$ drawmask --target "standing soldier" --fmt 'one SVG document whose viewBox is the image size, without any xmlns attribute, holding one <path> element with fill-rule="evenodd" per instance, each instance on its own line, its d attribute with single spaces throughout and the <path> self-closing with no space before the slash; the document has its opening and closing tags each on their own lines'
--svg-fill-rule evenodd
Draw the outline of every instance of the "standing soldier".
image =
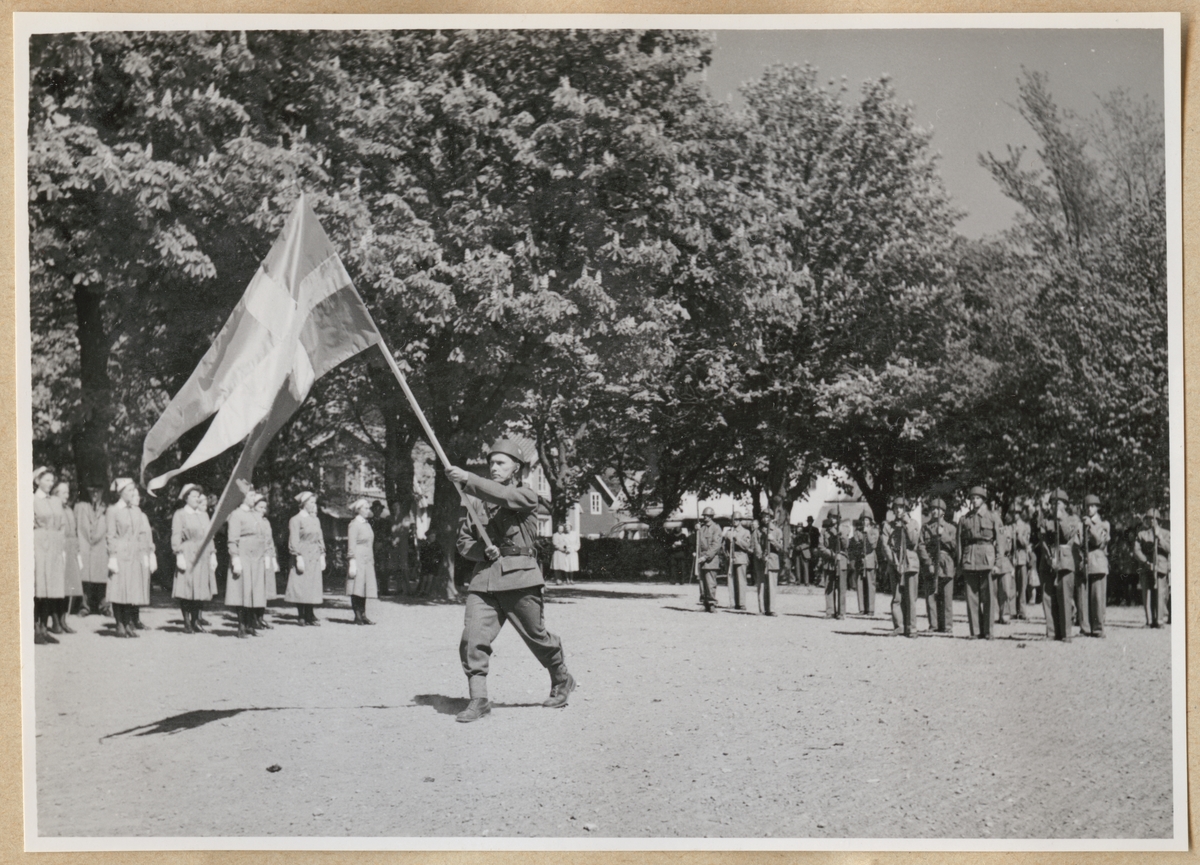
<svg viewBox="0 0 1200 865">
<path fill-rule="evenodd" d="M 1158 524 L 1160 516 L 1158 509 L 1151 509 L 1143 517 L 1143 527 L 1136 535 L 1133 547 L 1133 554 L 1139 566 L 1139 582 L 1142 593 L 1147 627 L 1160 628 L 1168 622 L 1168 609 L 1167 602 L 1169 590 L 1171 544 L 1169 531 Z"/>
<path fill-rule="evenodd" d="M 1087 495 L 1084 500 L 1085 512 L 1082 528 L 1083 553 L 1081 557 L 1083 561 L 1082 575 L 1086 588 L 1091 637 L 1106 638 L 1105 628 L 1107 579 L 1109 568 L 1107 549 L 1111 533 L 1110 524 L 1099 514 L 1100 500 L 1096 495 Z"/>
<path fill-rule="evenodd" d="M 1014 560 L 1015 540 L 1014 517 L 1012 507 L 1003 513 L 999 539 L 998 575 L 996 579 L 997 590 L 998 624 L 1008 624 L 1015 615 L 1015 601 L 1016 589 Z"/>
<path fill-rule="evenodd" d="M 998 572 L 1000 522 L 986 506 L 986 491 L 977 485 L 969 490 L 970 510 L 958 523 L 958 560 L 962 570 L 966 593 L 969 628 L 972 638 L 994 639 L 993 611 L 994 607 L 994 591 L 992 576 Z"/>
<path fill-rule="evenodd" d="M 821 558 L 828 576 L 825 589 L 826 609 L 826 617 L 841 619 L 845 616 L 849 561 L 848 556 L 849 538 L 844 530 L 840 514 L 836 518 L 832 515 L 828 516 L 823 524 L 825 531 L 822 537 Z"/>
<path fill-rule="evenodd" d="M 819 533 L 813 523 L 813 517 L 809 516 L 806 525 L 798 529 L 798 540 L 796 548 L 797 578 L 804 586 L 813 583 L 813 572 L 815 551 L 819 545 L 814 538 L 815 533 L 819 539 Z"/>
<path fill-rule="evenodd" d="M 1072 642 L 1072 620 L 1071 611 L 1075 565 L 1075 550 L 1080 538 L 1080 522 L 1067 513 L 1068 495 L 1060 489 L 1054 492 L 1049 503 L 1050 513 L 1039 513 L 1036 526 L 1038 543 L 1040 579 L 1043 592 L 1043 606 L 1046 620 L 1047 638 L 1065 642 Z"/>
<path fill-rule="evenodd" d="M 920 539 L 917 527 L 909 512 L 907 500 L 897 495 L 892 504 L 893 518 L 888 522 L 886 537 L 881 539 L 881 543 L 886 543 L 889 563 L 896 577 L 897 589 L 893 593 L 892 612 L 895 635 L 902 631 L 905 637 L 916 638 L 915 622 L 916 614 L 916 598 L 919 586 L 920 563 L 918 550 Z"/>
<path fill-rule="evenodd" d="M 1040 540 L 1038 536 L 1038 523 L 1041 513 L 1040 506 L 1036 508 L 1032 499 L 1026 499 L 1022 514 L 1023 521 L 1029 526 L 1029 543 L 1027 549 L 1027 586 L 1026 605 L 1045 609 L 1045 595 L 1041 580 L 1043 565 L 1040 561 Z M 1050 623 L 1047 619 L 1047 628 L 1050 629 Z"/>
<path fill-rule="evenodd" d="M 79 550 L 82 561 L 82 578 L 84 597 L 80 615 L 85 616 L 95 612 L 105 615 L 110 614 L 106 594 L 108 582 L 107 559 L 107 532 L 103 491 L 97 488 L 88 490 L 88 501 L 83 501 L 83 495 L 74 507 Z"/>
<path fill-rule="evenodd" d="M 879 533 L 869 512 L 864 512 L 859 521 L 859 526 L 850 542 L 849 556 L 853 572 L 860 614 L 871 616 L 875 614 L 876 579 L 877 575 L 877 558 L 876 551 L 879 539 Z"/>
<path fill-rule="evenodd" d="M 933 601 L 928 610 L 931 630 L 936 629 L 939 633 L 953 634 L 953 597 L 957 549 L 957 528 L 943 518 L 947 507 L 941 498 L 934 498 L 929 505 L 929 520 L 921 527 L 918 553 L 923 577 L 932 588 Z"/>
<path fill-rule="evenodd" d="M 319 626 L 320 622 L 314 611 L 314 607 L 323 604 L 323 572 L 326 566 L 326 557 L 323 532 L 317 512 L 318 500 L 311 491 L 303 491 L 294 496 L 300 510 L 289 520 L 289 551 L 292 562 L 285 593 L 285 602 L 297 605 L 297 622 L 302 626 Z"/>
<path fill-rule="evenodd" d="M 706 612 L 714 612 L 717 605 L 716 592 L 717 579 L 724 540 L 723 533 L 714 518 L 715 513 L 712 507 L 705 507 L 702 514 L 702 520 L 697 529 L 697 556 L 700 580 L 700 596 Z"/>
<path fill-rule="evenodd" d="M 1030 526 L 1026 519 L 1025 507 L 1014 505 L 1005 515 L 1005 522 L 1011 526 L 1012 546 L 1012 562 L 1014 574 L 1015 600 L 1015 620 L 1024 621 L 1028 619 L 1026 608 L 1032 588 L 1030 581 L 1031 567 Z"/>
<path fill-rule="evenodd" d="M 729 574 L 729 588 L 732 606 L 737 610 L 744 610 L 747 585 L 747 575 L 754 546 L 752 533 L 747 520 L 735 510 L 733 513 L 731 529 L 729 534 L 732 556 Z"/>
<path fill-rule="evenodd" d="M 486 688 L 493 642 L 505 622 L 509 621 L 551 677 L 551 692 L 543 707 L 564 708 L 576 684 L 565 663 L 561 640 L 544 627 L 543 579 L 532 547 L 538 536 L 537 493 L 523 482 L 534 459 L 530 443 L 503 437 L 489 451 L 489 480 L 453 465 L 446 474 L 454 484 L 483 503 L 487 543 L 468 517 L 462 520 L 457 546 L 460 555 L 476 563 L 468 588 L 463 635 L 460 644 L 460 658 L 468 681 L 470 704 L 455 719 L 463 723 L 474 722 L 492 710 Z"/>
<path fill-rule="evenodd" d="M 774 521 L 769 512 L 764 512 L 760 518 L 760 524 L 754 539 L 754 553 L 756 565 L 756 587 L 760 615 L 774 616 L 774 601 L 777 589 L 784 538 L 783 531 Z"/>
</svg>

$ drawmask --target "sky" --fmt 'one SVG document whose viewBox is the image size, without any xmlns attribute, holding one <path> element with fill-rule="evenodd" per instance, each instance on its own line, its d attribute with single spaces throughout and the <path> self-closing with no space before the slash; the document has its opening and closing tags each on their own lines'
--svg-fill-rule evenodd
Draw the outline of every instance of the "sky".
<svg viewBox="0 0 1200 865">
<path fill-rule="evenodd" d="M 1098 96 L 1123 87 L 1137 100 L 1147 95 L 1161 111 L 1164 102 L 1162 30 L 1063 29 L 1051 30 L 945 30 L 821 30 L 719 31 L 707 82 L 714 97 L 742 105 L 737 88 L 772 64 L 813 64 L 825 80 L 844 78 L 854 96 L 863 82 L 888 74 L 900 99 L 913 104 L 918 125 L 933 130 L 932 147 L 941 153 L 941 175 L 958 209 L 968 212 L 957 229 L 971 238 L 994 233 L 1008 226 L 1016 209 L 977 161 L 979 154 L 990 151 L 1003 156 L 1007 145 L 1029 145 L 1031 156 L 1037 141 L 1016 109 L 1021 68 L 1048 73 L 1050 92 L 1060 106 L 1088 116 L 1099 107 Z"/>
</svg>

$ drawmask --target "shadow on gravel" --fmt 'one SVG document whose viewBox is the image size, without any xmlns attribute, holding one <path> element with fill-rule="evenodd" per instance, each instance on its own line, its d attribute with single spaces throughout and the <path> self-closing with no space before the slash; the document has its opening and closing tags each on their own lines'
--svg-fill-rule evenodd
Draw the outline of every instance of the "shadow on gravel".
<svg viewBox="0 0 1200 865">
<path fill-rule="evenodd" d="M 703 614 L 707 612 L 703 608 L 698 606 L 695 608 L 683 608 L 676 606 L 668 605 L 664 605 L 663 609 L 689 613 L 699 613 Z"/>
<path fill-rule="evenodd" d="M 603 599 L 655 599 L 664 597 L 662 592 L 634 592 L 608 591 L 596 589 L 590 589 L 573 586 L 564 587 L 558 586 L 547 587 L 552 590 L 546 594 L 548 598 L 559 599 L 567 598 L 582 599 L 594 598 Z"/>
<path fill-rule="evenodd" d="M 425 694 L 413 696 L 413 705 L 420 706 L 431 706 L 437 713 L 445 715 L 456 715 L 467 707 L 470 699 L 461 697 L 449 697 L 442 695 Z M 493 702 L 492 708 L 542 708 L 542 703 L 521 703 L 513 704 L 509 703 Z"/>
<path fill-rule="evenodd" d="M 218 710 L 210 709 L 196 710 L 165 718 L 150 724 L 134 727 L 101 737 L 101 742 L 105 739 L 132 734 L 142 736 L 173 733 L 183 730 L 194 729 L 212 722 L 235 716 L 248 711 L 275 711 L 279 709 L 251 708 L 238 708 Z"/>
</svg>

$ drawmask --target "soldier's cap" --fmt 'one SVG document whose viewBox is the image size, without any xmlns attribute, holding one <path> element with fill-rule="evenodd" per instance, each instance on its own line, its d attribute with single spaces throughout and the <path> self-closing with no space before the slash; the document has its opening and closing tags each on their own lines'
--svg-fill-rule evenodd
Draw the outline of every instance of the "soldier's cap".
<svg viewBox="0 0 1200 865">
<path fill-rule="evenodd" d="M 929 506 L 931 510 L 935 509 L 946 510 L 946 504 L 941 498 L 935 498 L 930 501 Z"/>
<path fill-rule="evenodd" d="M 1150 508 L 1144 515 L 1144 519 L 1161 519 L 1161 515 L 1159 509 L 1155 508 Z"/>
<path fill-rule="evenodd" d="M 52 469 L 46 466 L 40 466 L 34 470 L 32 479 L 35 486 L 43 475 L 49 474 L 53 475 L 54 473 Z"/>
<path fill-rule="evenodd" d="M 110 490 L 115 494 L 120 495 L 128 488 L 135 485 L 133 479 L 129 478 L 115 478 L 110 486 Z"/>
<path fill-rule="evenodd" d="M 1099 506 L 1101 502 L 1098 496 L 1091 494 L 1084 497 L 1083 504 L 1086 506 L 1090 505 L 1094 505 Z"/>
<path fill-rule="evenodd" d="M 873 524 L 874 522 L 872 515 L 868 512 L 864 512 L 860 517 L 859 520 L 861 524 Z"/>
<path fill-rule="evenodd" d="M 908 503 L 904 496 L 894 496 L 892 502 L 892 507 L 906 508 L 908 507 Z"/>
<path fill-rule="evenodd" d="M 189 483 L 184 485 L 179 494 L 178 499 L 184 502 L 192 491 L 197 491 L 203 494 L 203 490 L 201 486 L 193 483 Z"/>
<path fill-rule="evenodd" d="M 715 510 L 711 507 L 705 507 L 702 512 L 702 516 L 715 516 Z"/>
<path fill-rule="evenodd" d="M 369 507 L 370 504 L 367 498 L 360 498 L 349 504 L 349 510 L 352 512 L 356 512 L 365 507 Z"/>
<path fill-rule="evenodd" d="M 1055 501 L 1069 502 L 1070 498 L 1066 492 L 1060 488 L 1058 489 L 1052 494 L 1051 499 Z"/>
<path fill-rule="evenodd" d="M 317 498 L 314 493 L 306 490 L 299 493 L 294 497 L 295 501 L 302 507 L 306 504 L 308 500 Z"/>
<path fill-rule="evenodd" d="M 488 451 L 488 457 L 500 453 L 508 456 L 528 467 L 532 466 L 536 459 L 536 455 L 532 443 L 524 437 L 511 436 L 498 439 Z"/>
<path fill-rule="evenodd" d="M 968 495 L 970 497 L 978 496 L 985 499 L 987 498 L 987 491 L 981 486 L 976 485 L 969 490 Z"/>
</svg>

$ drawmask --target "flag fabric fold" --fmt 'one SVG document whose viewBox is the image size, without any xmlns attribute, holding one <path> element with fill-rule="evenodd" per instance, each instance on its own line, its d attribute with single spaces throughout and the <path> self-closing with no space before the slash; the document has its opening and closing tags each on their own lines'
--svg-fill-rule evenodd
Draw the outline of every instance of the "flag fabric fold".
<svg viewBox="0 0 1200 865">
<path fill-rule="evenodd" d="M 163 487 L 170 479 L 244 441 L 246 446 L 213 514 L 211 536 L 243 498 L 238 480 L 247 485 L 255 463 L 274 436 L 303 403 L 316 379 L 346 360 L 373 345 L 382 345 L 382 338 L 332 244 L 302 193 L 283 229 L 224 326 L 182 389 L 178 392 L 145 438 L 141 466 L 143 480 L 148 466 L 179 440 L 182 435 L 211 417 L 212 421 L 193 453 L 178 467 L 149 480 L 150 491 Z"/>
</svg>

